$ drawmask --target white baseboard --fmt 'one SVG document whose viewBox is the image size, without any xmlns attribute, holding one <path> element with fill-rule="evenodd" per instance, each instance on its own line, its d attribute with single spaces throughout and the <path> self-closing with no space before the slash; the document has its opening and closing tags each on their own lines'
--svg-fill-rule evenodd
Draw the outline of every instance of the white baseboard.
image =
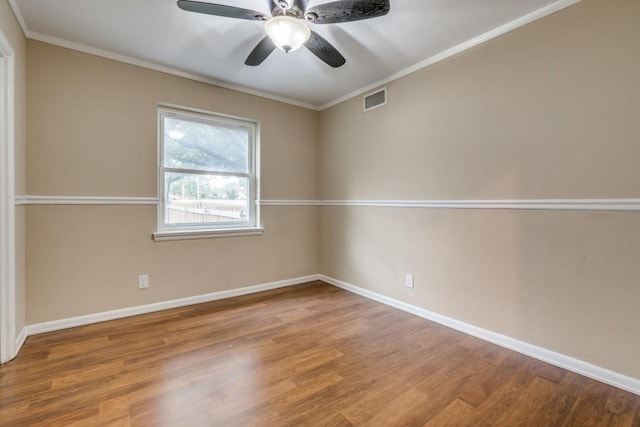
<svg viewBox="0 0 640 427">
<path fill-rule="evenodd" d="M 16 337 L 14 346 L 13 353 L 11 356 L 11 359 L 15 358 L 24 344 L 28 336 L 27 329 L 25 326 L 20 332 L 18 336 Z"/>
<path fill-rule="evenodd" d="M 454 319 L 424 309 L 359 287 L 324 275 L 319 275 L 319 279 L 340 288 L 378 302 L 435 322 L 453 329 L 525 355 L 576 373 L 630 392 L 640 396 L 640 379 L 633 378 L 586 362 L 581 360 L 534 345 Z"/>
<path fill-rule="evenodd" d="M 143 314 L 191 305 L 219 300 L 276 289 L 319 280 L 320 275 L 315 274 L 307 276 L 273 282 L 201 295 L 166 301 L 145 305 L 114 310 L 64 319 L 46 322 L 30 325 L 24 328 L 21 334 L 25 336 L 22 342 L 29 336 L 33 335 L 111 320 Z"/>
<path fill-rule="evenodd" d="M 30 325 L 23 328 L 16 340 L 15 353 L 19 351 L 28 336 L 142 314 L 224 299 L 321 280 L 332 285 L 375 301 L 404 311 L 511 350 L 630 392 L 640 396 L 640 380 L 540 347 L 457 320 L 362 288 L 321 274 L 307 276 L 207 294 L 99 313 Z"/>
</svg>

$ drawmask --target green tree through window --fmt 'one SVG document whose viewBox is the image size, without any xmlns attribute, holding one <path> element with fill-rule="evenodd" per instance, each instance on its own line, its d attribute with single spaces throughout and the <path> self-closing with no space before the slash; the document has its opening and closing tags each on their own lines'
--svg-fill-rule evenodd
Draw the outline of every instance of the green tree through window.
<svg viewBox="0 0 640 427">
<path fill-rule="evenodd" d="M 159 217 L 161 229 L 210 229 L 256 226 L 255 211 L 255 153 L 256 123 L 210 114 L 195 113 L 162 107 L 159 111 L 160 119 L 160 140 L 161 145 L 160 188 L 164 189 Z"/>
</svg>

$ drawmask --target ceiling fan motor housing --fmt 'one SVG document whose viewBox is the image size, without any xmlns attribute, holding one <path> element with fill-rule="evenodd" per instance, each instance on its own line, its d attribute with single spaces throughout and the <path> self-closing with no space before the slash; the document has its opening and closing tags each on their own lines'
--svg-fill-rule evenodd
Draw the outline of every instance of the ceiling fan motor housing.
<svg viewBox="0 0 640 427">
<path fill-rule="evenodd" d="M 245 61 L 245 65 L 254 66 L 260 65 L 276 48 L 288 52 L 304 46 L 313 54 L 329 66 L 336 68 L 343 66 L 347 61 L 338 50 L 327 40 L 299 20 L 304 20 L 318 24 L 336 24 L 380 17 L 386 15 L 390 9 L 390 0 L 337 0 L 319 4 L 307 9 L 308 0 L 269 0 L 272 7 L 272 17 L 260 12 L 233 6 L 195 0 L 177 0 L 178 7 L 186 11 L 201 13 L 222 17 L 258 21 L 266 21 L 264 27 L 266 34 L 249 55 Z"/>
<path fill-rule="evenodd" d="M 275 7 L 272 11 L 272 16 L 283 16 L 281 15 L 296 17 L 294 18 L 302 19 L 304 15 L 308 1 L 306 0 L 279 0 L 274 2 Z"/>
</svg>

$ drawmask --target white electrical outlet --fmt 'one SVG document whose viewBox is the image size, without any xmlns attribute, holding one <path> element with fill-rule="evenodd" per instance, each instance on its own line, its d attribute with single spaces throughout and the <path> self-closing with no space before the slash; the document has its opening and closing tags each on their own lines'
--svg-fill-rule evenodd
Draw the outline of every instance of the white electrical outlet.
<svg viewBox="0 0 640 427">
<path fill-rule="evenodd" d="M 414 287 L 414 276 L 411 274 L 406 274 L 405 279 L 405 287 L 408 288 L 413 289 Z"/>
<path fill-rule="evenodd" d="M 139 289 L 145 289 L 149 287 L 149 276 L 147 275 L 140 275 L 139 278 L 138 283 Z"/>
</svg>

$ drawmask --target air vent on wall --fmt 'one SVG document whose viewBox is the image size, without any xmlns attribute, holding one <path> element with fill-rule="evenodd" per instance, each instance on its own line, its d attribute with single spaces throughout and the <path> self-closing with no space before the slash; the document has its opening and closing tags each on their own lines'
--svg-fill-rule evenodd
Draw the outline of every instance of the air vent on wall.
<svg viewBox="0 0 640 427">
<path fill-rule="evenodd" d="M 364 112 L 366 112 L 379 107 L 383 106 L 387 104 L 387 89 L 386 87 L 371 93 L 364 96 Z"/>
</svg>

